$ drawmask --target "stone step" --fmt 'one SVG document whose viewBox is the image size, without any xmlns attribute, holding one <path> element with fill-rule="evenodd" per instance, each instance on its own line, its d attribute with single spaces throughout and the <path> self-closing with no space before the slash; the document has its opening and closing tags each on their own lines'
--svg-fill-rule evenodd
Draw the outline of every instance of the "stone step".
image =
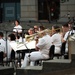
<svg viewBox="0 0 75 75">
<path fill-rule="evenodd" d="M 43 61 L 43 71 L 45 72 L 48 71 L 46 72 L 57 71 L 67 69 L 71 67 L 71 60 L 69 59 L 55 59 L 53 60 Z"/>
<path fill-rule="evenodd" d="M 74 66 L 75 68 L 74 63 L 72 64 L 70 59 L 65 60 L 67 59 L 53 59 L 55 60 L 51 60 L 43 61 L 43 65 L 41 66 L 29 66 L 25 68 L 21 68 L 17 69 L 16 74 L 19 75 L 38 75 L 44 73 L 42 74 L 50 72 L 60 71 L 65 69 L 65 70 L 73 67 Z"/>
<path fill-rule="evenodd" d="M 55 71 L 53 72 L 54 71 L 50 72 L 44 73 L 38 75 L 75 75 L 75 68 L 70 68 L 68 69 L 61 70 L 59 71 Z"/>
<path fill-rule="evenodd" d="M 28 66 L 24 68 L 27 70 L 31 70 L 29 69 L 36 70 L 42 70 L 42 66 Z M 23 67 L 22 69 L 24 69 Z M 19 69 L 20 69 L 20 68 L 19 67 Z"/>
<path fill-rule="evenodd" d="M 16 71 L 16 75 L 37 75 L 41 73 L 42 73 L 42 66 L 28 66 L 25 68 L 18 68 Z"/>
<path fill-rule="evenodd" d="M 13 67 L 9 67 L 5 66 L 7 67 L 1 66 L 0 67 L 0 75 L 14 75 L 14 68 Z"/>
</svg>

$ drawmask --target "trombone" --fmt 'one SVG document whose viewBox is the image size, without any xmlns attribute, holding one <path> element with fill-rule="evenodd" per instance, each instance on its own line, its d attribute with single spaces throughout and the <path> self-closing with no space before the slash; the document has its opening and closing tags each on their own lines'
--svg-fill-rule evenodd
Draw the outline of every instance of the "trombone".
<svg viewBox="0 0 75 75">
<path fill-rule="evenodd" d="M 52 32 L 52 30 L 48 29 L 46 29 L 42 31 L 38 31 L 37 33 L 30 35 L 26 35 L 25 33 L 25 37 L 26 41 L 29 41 L 27 42 L 34 40 L 36 38 L 34 37 L 43 33 L 48 34 L 50 35 Z M 54 29 L 57 30 L 62 28 L 57 28 L 59 29 Z M 39 39 L 41 37 L 40 35 Z"/>
</svg>

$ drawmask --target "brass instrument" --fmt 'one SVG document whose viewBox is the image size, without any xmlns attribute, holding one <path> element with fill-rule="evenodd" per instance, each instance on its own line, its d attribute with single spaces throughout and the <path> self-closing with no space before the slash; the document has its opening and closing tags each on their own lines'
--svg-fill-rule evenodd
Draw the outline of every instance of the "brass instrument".
<svg viewBox="0 0 75 75">
<path fill-rule="evenodd" d="M 51 35 L 49 34 L 53 31 L 49 29 L 46 29 L 42 31 L 38 31 L 37 33 L 30 35 L 26 35 L 25 33 L 25 38 L 27 42 L 28 40 L 28 42 L 35 39 L 35 36 L 39 35 L 37 36 L 42 35 L 40 34 L 44 33 Z M 61 29 L 59 28 L 55 30 Z M 40 36 L 40 37 L 41 37 L 42 36 Z"/>
<path fill-rule="evenodd" d="M 42 31 L 38 31 L 37 33 L 30 35 L 26 35 L 25 33 L 25 38 L 27 42 L 28 40 L 28 42 L 35 39 L 35 36 L 37 36 L 41 35 L 43 33 L 49 33 L 50 31 L 50 29 L 46 29 Z M 40 37 L 41 37 L 42 36 L 40 36 Z"/>
<path fill-rule="evenodd" d="M 25 34 L 25 37 L 26 41 L 30 42 L 28 41 L 33 40 L 34 40 L 34 37 L 38 34 L 28 35 Z"/>
</svg>

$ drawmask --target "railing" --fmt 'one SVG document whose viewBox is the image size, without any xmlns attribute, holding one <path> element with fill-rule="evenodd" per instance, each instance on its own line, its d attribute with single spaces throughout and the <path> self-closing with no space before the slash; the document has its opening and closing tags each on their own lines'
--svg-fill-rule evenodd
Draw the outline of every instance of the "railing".
<svg viewBox="0 0 75 75">
<path fill-rule="evenodd" d="M 61 3 L 68 2 L 70 1 L 68 0 L 60 0 Z"/>
</svg>

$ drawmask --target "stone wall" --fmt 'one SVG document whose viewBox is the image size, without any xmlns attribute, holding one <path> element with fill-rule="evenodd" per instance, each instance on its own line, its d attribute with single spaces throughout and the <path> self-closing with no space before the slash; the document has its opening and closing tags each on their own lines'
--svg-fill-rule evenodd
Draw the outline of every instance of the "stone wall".
<svg viewBox="0 0 75 75">
<path fill-rule="evenodd" d="M 71 17 L 75 16 L 75 0 L 69 0 L 68 2 L 60 3 L 60 17 L 67 17 L 67 14 L 70 14 L 70 18 Z"/>
<path fill-rule="evenodd" d="M 38 11 L 37 4 L 37 0 L 21 0 L 21 21 L 26 21 L 33 20 L 37 20 L 38 15 L 37 12 Z"/>
<path fill-rule="evenodd" d="M 37 21 L 38 19 L 38 0 L 21 0 L 21 21 L 30 21 L 28 20 Z M 70 0 L 67 2 L 61 3 L 60 1 L 60 18 L 65 17 L 67 18 L 67 14 L 70 14 L 70 17 L 74 17 L 75 15 L 75 7 L 74 9 L 75 5 L 75 0 Z"/>
</svg>

